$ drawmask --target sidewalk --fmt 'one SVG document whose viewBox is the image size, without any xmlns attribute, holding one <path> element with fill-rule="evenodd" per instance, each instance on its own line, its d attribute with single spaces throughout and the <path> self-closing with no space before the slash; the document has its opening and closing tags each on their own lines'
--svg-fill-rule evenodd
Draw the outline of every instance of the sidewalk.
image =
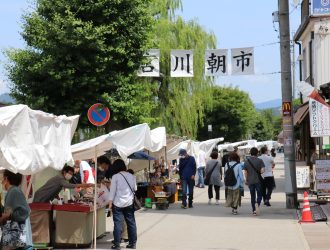
<svg viewBox="0 0 330 250">
<path fill-rule="evenodd" d="M 242 205 L 237 216 L 231 215 L 231 209 L 224 207 L 224 191 L 222 187 L 220 197 L 221 205 L 207 205 L 207 188 L 203 189 L 195 188 L 195 198 L 194 208 L 184 210 L 180 208 L 180 204 L 171 204 L 169 210 L 147 210 L 136 213 L 136 217 L 138 229 L 138 240 L 137 247 L 144 250 L 181 249 L 244 249 L 248 250 L 263 249 L 297 249 L 301 250 L 306 249 L 330 249 L 330 243 L 327 242 L 330 237 L 329 227 L 324 223 L 316 223 L 312 225 L 300 225 L 297 220 L 295 210 L 285 209 L 284 176 L 283 158 L 278 157 L 275 172 L 276 183 L 277 187 L 273 194 L 271 202 L 272 206 L 268 207 L 263 206 L 261 210 L 261 215 L 256 217 L 252 216 L 250 201 L 250 195 L 246 186 L 245 189 L 245 197 L 243 198 Z M 112 231 L 113 225 L 111 220 L 107 223 L 108 229 L 111 233 L 105 238 L 98 241 L 98 249 L 109 249 L 112 238 Z"/>
</svg>

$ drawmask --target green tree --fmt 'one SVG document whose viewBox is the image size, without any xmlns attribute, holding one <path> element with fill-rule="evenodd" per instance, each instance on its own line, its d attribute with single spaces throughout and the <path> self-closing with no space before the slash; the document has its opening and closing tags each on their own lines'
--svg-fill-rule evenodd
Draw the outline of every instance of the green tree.
<svg viewBox="0 0 330 250">
<path fill-rule="evenodd" d="M 252 138 L 258 141 L 272 140 L 274 136 L 274 131 L 271 121 L 270 123 L 270 119 L 273 120 L 272 114 L 272 110 L 265 110 L 260 113 L 258 113 L 255 119 L 255 122 L 252 133 Z"/>
<path fill-rule="evenodd" d="M 216 86 L 212 88 L 214 102 L 213 107 L 208 109 L 205 115 L 204 125 L 200 124 L 198 132 L 198 139 L 203 140 L 207 139 L 211 136 L 208 132 L 207 125 L 212 125 L 213 130 L 212 133 L 212 137 L 224 137 L 226 142 L 227 141 L 233 142 L 249 138 L 257 114 L 253 104 L 247 93 L 242 91 L 237 88 Z"/>
<path fill-rule="evenodd" d="M 206 32 L 195 20 L 186 22 L 180 17 L 175 15 L 178 9 L 183 8 L 180 0 L 155 0 L 152 8 L 155 15 L 156 22 L 154 30 L 154 41 L 153 46 L 161 50 L 161 59 L 160 63 L 161 77 L 155 81 L 159 86 L 156 101 L 157 107 L 154 111 L 154 115 L 160 118 L 153 125 L 165 125 L 169 132 L 196 138 L 197 133 L 198 123 L 203 123 L 204 111 L 206 107 L 212 104 L 211 86 L 213 86 L 213 79 L 209 77 L 205 77 L 203 72 L 204 64 L 204 53 L 206 48 L 215 48 L 216 40 L 214 34 Z M 171 49 L 194 49 L 194 78 L 170 78 L 170 53 Z"/>
<path fill-rule="evenodd" d="M 8 71 L 8 78 L 12 81 L 11 93 L 18 102 L 27 104 L 34 108 L 58 114 L 82 114 L 83 119 L 89 106 L 99 100 L 103 94 L 111 101 L 112 115 L 127 122 L 137 122 L 131 116 L 141 117 L 135 102 L 123 103 L 122 96 L 117 93 L 130 94 L 134 97 L 141 98 L 141 87 L 132 82 L 132 78 L 139 66 L 144 52 L 149 46 L 153 20 L 149 6 L 150 0 L 91 0 L 87 1 L 73 0 L 37 0 L 35 11 L 23 16 L 23 30 L 22 35 L 27 44 L 27 48 L 20 50 L 16 49 L 8 50 L 7 53 L 10 63 L 7 67 Z M 151 99 L 152 87 L 146 90 L 142 100 Z M 129 84 L 135 85 L 125 91 Z M 131 99 L 125 95 L 124 101 Z"/>
</svg>

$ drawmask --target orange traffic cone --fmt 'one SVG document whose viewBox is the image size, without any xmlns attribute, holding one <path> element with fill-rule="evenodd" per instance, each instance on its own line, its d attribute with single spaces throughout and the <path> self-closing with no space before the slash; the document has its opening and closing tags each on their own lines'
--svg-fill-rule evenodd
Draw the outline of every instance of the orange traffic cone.
<svg viewBox="0 0 330 250">
<path fill-rule="evenodd" d="M 301 221 L 300 219 L 299 223 L 313 223 L 315 222 L 312 216 L 312 215 L 309 203 L 308 196 L 307 192 L 305 190 L 304 195 L 304 201 L 302 214 Z"/>
</svg>

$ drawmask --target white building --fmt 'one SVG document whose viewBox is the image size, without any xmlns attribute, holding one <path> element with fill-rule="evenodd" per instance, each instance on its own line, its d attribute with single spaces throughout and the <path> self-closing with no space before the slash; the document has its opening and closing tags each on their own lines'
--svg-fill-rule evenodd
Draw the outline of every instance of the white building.
<svg viewBox="0 0 330 250">
<path fill-rule="evenodd" d="M 301 3 L 301 24 L 294 37 L 295 42 L 299 45 L 299 50 L 300 54 L 298 58 L 300 66 L 300 80 L 308 82 L 319 90 L 319 92 L 328 102 L 330 98 L 329 92 L 330 94 L 330 0 L 303 0 Z M 310 135 L 308 109 L 308 105 L 304 104 L 296 113 L 301 113 L 296 115 L 295 120 L 299 121 L 296 125 L 300 128 L 301 151 L 302 159 L 309 163 L 311 152 L 314 148 L 321 154 L 327 153 L 322 149 L 322 145 L 329 144 L 329 137 L 315 138 L 311 138 Z M 303 102 L 307 102 L 306 98 Z M 303 112 L 305 110 L 308 112 Z"/>
</svg>

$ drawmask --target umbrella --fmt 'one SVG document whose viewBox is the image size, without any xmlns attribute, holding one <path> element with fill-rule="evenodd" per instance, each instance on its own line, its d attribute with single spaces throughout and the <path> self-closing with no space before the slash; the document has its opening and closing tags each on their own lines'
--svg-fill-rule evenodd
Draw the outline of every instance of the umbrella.
<svg viewBox="0 0 330 250">
<path fill-rule="evenodd" d="M 155 158 L 151 156 L 150 156 L 144 152 L 142 151 L 138 151 L 128 156 L 129 159 L 147 160 L 155 160 Z"/>
</svg>

